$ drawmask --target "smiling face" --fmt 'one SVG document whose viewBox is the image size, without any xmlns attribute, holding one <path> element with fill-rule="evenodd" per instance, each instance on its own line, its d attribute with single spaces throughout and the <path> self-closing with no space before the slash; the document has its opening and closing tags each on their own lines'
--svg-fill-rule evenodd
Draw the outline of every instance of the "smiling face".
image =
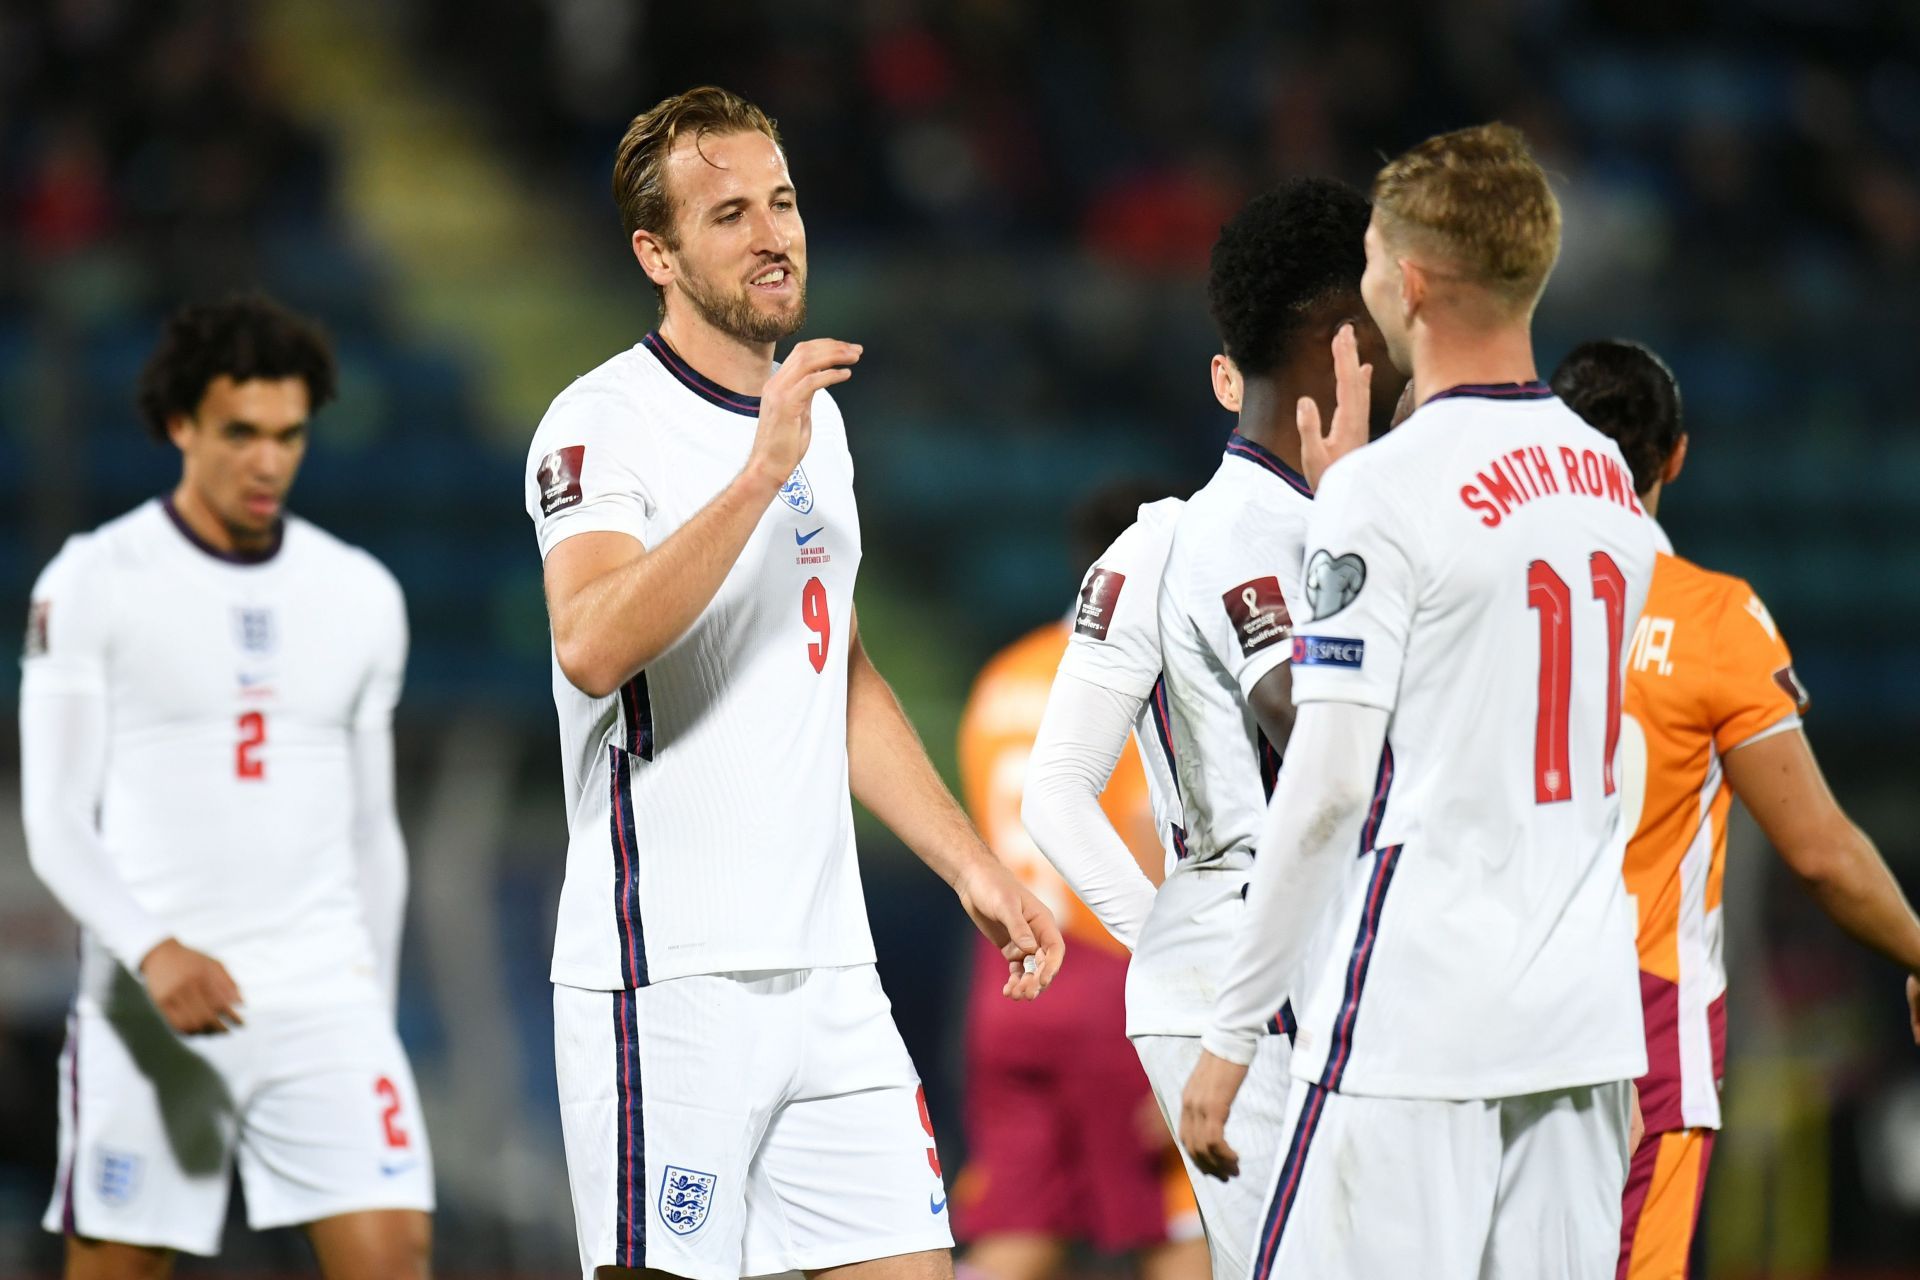
<svg viewBox="0 0 1920 1280">
<path fill-rule="evenodd" d="M 236 381 L 224 373 L 210 381 L 192 415 L 178 414 L 168 423 L 168 435 L 183 454 L 183 484 L 225 528 L 238 548 L 270 541 L 281 518 L 283 504 L 305 452 L 310 401 L 306 382 L 301 377 Z"/>
<path fill-rule="evenodd" d="M 643 229 L 633 232 L 633 247 L 648 275 L 664 289 L 669 316 L 686 306 L 708 325 L 743 343 L 771 344 L 798 332 L 805 320 L 806 234 L 784 154 L 772 138 L 755 130 L 721 134 L 708 133 L 678 138 L 663 169 L 674 225 L 671 239 Z"/>
</svg>

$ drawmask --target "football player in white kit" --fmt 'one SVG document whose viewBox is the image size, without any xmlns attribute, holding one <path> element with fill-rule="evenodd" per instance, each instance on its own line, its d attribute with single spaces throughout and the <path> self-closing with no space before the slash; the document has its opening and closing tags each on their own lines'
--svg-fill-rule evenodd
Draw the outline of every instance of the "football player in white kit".
<svg viewBox="0 0 1920 1280">
<path fill-rule="evenodd" d="M 327 1277 L 415 1277 L 427 1274 L 433 1171 L 413 1079 L 392 1021 L 406 884 L 405 851 L 395 809 L 390 721 L 402 681 L 408 635 L 400 586 L 372 556 L 283 511 L 316 412 L 333 394 L 336 371 L 324 338 L 306 322 L 260 297 L 186 307 L 170 319 L 141 379 L 140 406 L 150 430 L 182 452 L 182 478 L 172 492 L 67 543 L 33 588 L 20 700 L 24 819 L 31 865 L 82 927 L 81 976 L 62 1064 L 60 1171 L 45 1226 L 66 1236 L 69 1280 L 167 1276 L 175 1252 L 216 1253 L 236 1161 L 252 1227 L 303 1225 Z"/>
<path fill-rule="evenodd" d="M 1390 365 L 1359 295 L 1370 206 L 1364 196 L 1337 181 L 1301 178 L 1255 198 L 1225 227 L 1212 252 L 1207 297 L 1223 349 L 1211 362 L 1216 398 L 1239 418 L 1216 475 L 1183 506 L 1171 501 L 1141 508 L 1141 519 L 1089 570 L 1074 637 L 1056 680 L 1029 768 L 1025 818 L 1036 842 L 1115 936 L 1134 946 L 1127 987 L 1127 1028 L 1168 1122 L 1177 1123 L 1181 1093 L 1197 1060 L 1252 865 L 1253 845 L 1293 717 L 1287 663 L 1312 493 L 1302 471 L 1295 404 L 1303 397 L 1335 406 L 1330 341 L 1341 332 L 1376 359 L 1373 404 L 1389 414 L 1405 380 Z M 1245 1178 L 1206 1178 L 1189 1162 L 1216 1276 L 1245 1274 L 1265 1173 L 1284 1120 L 1291 1013 L 1275 1000 L 1234 1120 L 1234 1137 L 1248 1158 Z M 1135 722 L 1142 741 L 1156 741 L 1172 769 L 1149 772 L 1169 857 L 1167 879 L 1156 895 L 1098 809 L 1098 794 Z"/>
<path fill-rule="evenodd" d="M 936 1280 L 951 1274 L 945 1187 L 924 1097 L 877 977 L 855 854 L 849 791 L 951 884 L 978 926 L 1009 958 L 1008 996 L 1033 999 L 1056 973 L 1064 950 L 1052 915 L 986 849 L 934 771 L 908 721 L 861 646 L 852 598 L 861 545 L 845 426 L 826 388 L 848 379 L 861 348 L 825 339 L 799 343 L 777 367 L 773 348 L 803 325 L 807 259 L 804 227 L 775 127 L 759 109 L 723 89 L 701 88 L 667 99 L 634 120 L 617 151 L 613 186 L 635 256 L 662 298 L 660 328 L 562 391 L 537 429 L 529 454 L 525 502 L 544 558 L 570 838 L 553 965 L 560 1100 L 583 1275 L 656 1271 L 702 1280 L 793 1270 Z"/>
<path fill-rule="evenodd" d="M 1273 1003 L 1290 994 L 1300 1013 L 1288 1124 L 1254 1247 L 1252 1276 L 1594 1279 L 1613 1274 L 1629 1148 L 1630 1081 L 1645 1070 L 1632 907 L 1621 878 L 1624 847 L 1613 768 L 1620 723 L 1625 646 L 1650 584 L 1655 540 L 1618 449 L 1559 402 L 1535 374 L 1529 320 L 1559 249 L 1559 208 L 1518 132 L 1492 124 L 1433 138 L 1387 165 L 1376 178 L 1363 293 L 1396 365 L 1412 372 L 1418 409 L 1391 435 L 1334 464 L 1316 492 L 1303 585 L 1308 613 L 1293 638 L 1295 733 L 1262 833 L 1250 899 L 1182 1115 L 1182 1137 L 1203 1167 L 1228 1168 L 1236 1155 L 1222 1125 Z"/>
</svg>

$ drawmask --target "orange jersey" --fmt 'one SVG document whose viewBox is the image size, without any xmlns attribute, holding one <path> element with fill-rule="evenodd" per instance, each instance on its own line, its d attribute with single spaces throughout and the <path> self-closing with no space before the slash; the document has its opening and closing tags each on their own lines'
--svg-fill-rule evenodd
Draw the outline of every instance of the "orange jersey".
<svg viewBox="0 0 1920 1280">
<path fill-rule="evenodd" d="M 962 718 L 959 737 L 959 764 L 965 804 L 989 846 L 1055 914 L 1067 935 L 1124 954 L 1124 950 L 1075 896 L 1026 834 L 1020 815 L 1026 768 L 1056 672 L 1072 631 L 1064 620 L 1036 629 L 995 655 L 977 678 Z M 1102 809 L 1154 883 L 1162 877 L 1163 852 L 1157 840 L 1144 767 L 1136 743 L 1128 743 L 1102 796 Z"/>
<path fill-rule="evenodd" d="M 1791 657 L 1768 611 L 1745 581 L 1709 571 L 1675 555 L 1659 555 L 1648 599 L 1629 645 L 1621 743 L 1622 823 L 1633 831 L 1625 859 L 1625 879 L 1638 908 L 1638 941 L 1650 1071 L 1639 1083 L 1648 1133 L 1720 1125 L 1718 1090 L 1724 1063 L 1724 968 L 1721 915 L 1727 821 L 1732 799 L 1720 765 L 1725 754 L 1770 733 L 1796 728 L 1807 700 L 1792 670 Z"/>
</svg>

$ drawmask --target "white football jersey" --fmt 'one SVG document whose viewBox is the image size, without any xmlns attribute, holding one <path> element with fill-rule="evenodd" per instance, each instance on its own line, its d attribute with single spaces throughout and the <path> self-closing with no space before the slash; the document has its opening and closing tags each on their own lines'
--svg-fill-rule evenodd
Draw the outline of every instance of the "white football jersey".
<svg viewBox="0 0 1920 1280">
<path fill-rule="evenodd" d="M 1290 656 L 1291 620 L 1312 493 L 1305 480 L 1272 453 L 1235 432 L 1215 475 L 1188 501 L 1173 535 L 1156 605 L 1165 675 L 1163 722 L 1167 723 L 1184 822 L 1180 854 L 1156 899 L 1129 970 L 1128 1034 L 1201 1035 L 1207 1027 L 1250 875 L 1254 845 L 1279 766 L 1278 756 L 1262 735 L 1246 697 L 1258 682 Z"/>
<path fill-rule="evenodd" d="M 1098 558 L 1083 579 L 1068 645 L 1058 670 L 1143 703 L 1133 729 L 1144 762 L 1150 802 L 1165 858 L 1165 872 L 1170 873 L 1182 854 L 1185 839 L 1182 808 L 1174 779 L 1156 604 L 1159 586 L 1174 528 L 1185 504 L 1180 498 L 1169 498 L 1139 506 L 1136 520 Z"/>
<path fill-rule="evenodd" d="M 846 748 L 848 647 L 861 544 L 844 423 L 830 395 L 813 399 L 811 447 L 762 518 L 714 597 L 684 636 L 612 696 L 593 699 L 570 683 L 554 660 L 551 681 L 560 727 L 569 848 L 551 976 L 557 984 L 613 991 L 695 973 L 852 965 L 874 961 L 855 854 Z M 622 532 L 656 548 L 730 484 L 745 466 L 756 431 L 760 403 L 700 376 L 654 333 L 573 383 L 557 397 L 532 438 L 524 496 L 543 558 L 568 537 L 594 531 Z"/>
<path fill-rule="evenodd" d="M 1389 711 L 1387 739 L 1360 845 L 1300 987 L 1295 1075 L 1335 1091 L 1407 1098 L 1490 1099 L 1632 1078 L 1646 1070 L 1632 904 L 1621 879 L 1625 840 L 1614 776 L 1625 651 L 1651 582 L 1655 540 L 1619 451 L 1538 383 L 1456 388 L 1430 400 L 1396 431 L 1331 468 L 1316 500 L 1293 652 L 1295 701 L 1343 701 Z"/>
<path fill-rule="evenodd" d="M 108 765 L 97 808 L 100 840 L 135 901 L 184 944 L 212 955 L 229 970 L 247 1007 L 259 1009 L 384 999 L 357 885 L 352 828 L 354 809 L 351 738 L 356 730 L 386 729 L 400 692 L 407 644 L 404 602 L 397 582 L 374 558 L 298 518 L 287 517 L 278 551 L 252 561 L 224 555 L 197 539 L 161 498 L 68 542 L 37 582 L 20 697 L 103 696 L 108 708 Z M 115 963 L 95 938 L 84 936 L 81 994 L 104 1001 Z"/>
</svg>

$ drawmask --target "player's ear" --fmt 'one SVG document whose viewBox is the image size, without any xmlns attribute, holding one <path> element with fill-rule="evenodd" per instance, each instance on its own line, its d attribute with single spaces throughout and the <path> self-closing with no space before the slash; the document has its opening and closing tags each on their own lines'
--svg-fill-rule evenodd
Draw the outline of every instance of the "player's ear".
<svg viewBox="0 0 1920 1280">
<path fill-rule="evenodd" d="M 185 413 L 173 413 L 167 418 L 166 425 L 167 434 L 172 443 L 184 452 L 187 447 L 194 425 L 192 417 Z"/>
<path fill-rule="evenodd" d="M 1663 485 L 1671 485 L 1679 476 L 1684 466 L 1688 450 L 1689 436 L 1683 432 L 1679 437 L 1671 454 L 1662 470 L 1661 477 Z"/>
<path fill-rule="evenodd" d="M 664 240 L 654 233 L 643 228 L 634 230 L 631 237 L 631 247 L 637 261 L 652 282 L 663 289 L 672 281 L 674 274 L 671 252 Z"/>
<path fill-rule="evenodd" d="M 1431 284 L 1426 271 L 1421 265 L 1408 258 L 1396 258 L 1399 277 L 1399 295 L 1403 320 L 1410 322 L 1428 296 Z"/>
<path fill-rule="evenodd" d="M 1231 358 L 1224 354 L 1216 354 L 1212 359 L 1210 368 L 1213 391 L 1218 402 L 1228 411 L 1236 414 L 1240 411 L 1243 400 L 1243 381 L 1241 373 Z"/>
</svg>

